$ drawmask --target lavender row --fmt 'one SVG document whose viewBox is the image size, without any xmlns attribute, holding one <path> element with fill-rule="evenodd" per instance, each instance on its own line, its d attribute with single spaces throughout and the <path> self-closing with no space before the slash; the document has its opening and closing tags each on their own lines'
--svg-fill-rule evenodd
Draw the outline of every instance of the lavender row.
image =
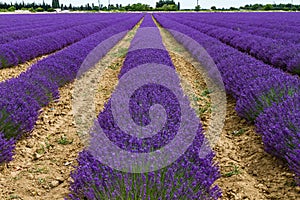
<svg viewBox="0 0 300 200">
<path fill-rule="evenodd" d="M 196 21 L 210 25 L 227 28 L 231 29 L 235 31 L 250 33 L 250 34 L 278 40 L 282 42 L 282 40 L 286 43 L 290 42 L 295 44 L 299 44 L 300 42 L 300 37 L 299 33 L 292 33 L 288 32 L 290 28 L 291 27 L 286 27 L 285 31 L 281 30 L 272 29 L 263 27 L 249 26 L 249 24 L 245 23 L 239 23 L 239 19 L 238 19 L 233 22 L 232 22 L 228 20 L 219 20 L 211 19 L 211 15 L 195 14 L 182 14 L 185 19 L 190 19 L 188 20 Z M 219 13 L 215 14 L 218 18 L 222 17 L 227 14 L 222 13 Z M 231 15 L 227 13 L 228 16 L 235 17 Z M 269 22 L 264 22 L 267 23 Z"/>
<path fill-rule="evenodd" d="M 202 57 L 194 51 L 194 47 L 189 43 L 185 43 L 184 37 L 176 31 L 184 34 L 203 46 L 215 62 L 221 73 L 227 92 L 235 97 L 237 101 L 236 111 L 241 116 L 254 123 L 258 131 L 263 137 L 266 150 L 279 158 L 286 159 L 291 170 L 299 176 L 299 147 L 300 141 L 299 132 L 300 128 L 299 124 L 296 120 L 299 113 L 298 95 L 300 94 L 300 81 L 298 77 L 287 74 L 280 70 L 272 67 L 250 56 L 222 43 L 214 38 L 206 35 L 191 27 L 178 23 L 167 18 L 162 15 L 156 14 L 155 16 L 159 23 L 165 28 L 169 29 L 177 41 L 181 42 L 200 62 L 205 63 Z M 273 147 L 272 151 L 268 151 L 269 146 Z M 270 115 L 279 117 L 270 119 Z M 274 146 L 274 141 L 280 142 Z M 277 109 L 280 104 L 282 109 Z"/>
<path fill-rule="evenodd" d="M 177 160 L 168 166 L 154 171 L 138 173 L 139 174 L 117 170 L 101 162 L 91 150 L 102 144 L 98 142 L 102 137 L 97 129 L 90 133 L 92 136 L 90 144 L 92 146 L 80 153 L 78 160 L 78 166 L 71 176 L 74 180 L 71 184 L 71 190 L 70 199 L 163 199 L 169 200 L 174 199 L 217 199 L 221 194 L 217 186 L 212 187 L 212 185 L 219 176 L 218 168 L 213 163 L 213 152 L 209 148 L 209 152 L 205 158 L 199 158 L 199 151 L 204 142 L 203 129 L 199 123 L 199 119 L 196 119 L 197 126 L 196 127 L 197 133 L 191 145 Z M 116 145 L 127 152 L 136 153 L 147 153 L 152 152 L 161 148 L 173 140 L 178 131 L 181 122 L 182 114 L 179 99 L 167 88 L 154 82 L 144 85 L 136 90 L 130 98 L 129 108 L 131 116 L 135 123 L 143 127 L 151 123 L 149 112 L 150 107 L 156 104 L 162 105 L 166 111 L 167 116 L 165 125 L 159 132 L 152 137 L 142 139 L 124 132 L 118 125 L 112 113 L 112 100 L 110 99 L 103 110 L 98 116 L 98 122 L 105 135 Z M 163 47 L 162 41 L 159 32 L 150 15 L 146 15 L 142 24 L 132 42 L 119 76 L 120 81 L 125 77 L 140 66 L 144 66 L 143 70 L 147 73 L 147 68 L 144 64 L 162 65 L 167 69 L 175 70 L 167 51 L 158 47 Z M 176 75 L 177 78 L 170 80 L 175 84 L 183 97 L 179 79 Z M 112 145 L 108 145 L 100 154 L 104 154 Z M 194 111 L 190 108 L 191 115 L 196 117 Z M 110 159 L 114 160 L 121 157 L 116 155 Z M 122 86 L 118 85 L 115 91 Z M 166 74 L 164 78 L 169 79 Z M 183 148 L 181 145 L 176 148 Z M 163 76 L 163 72 L 159 72 Z"/>
<path fill-rule="evenodd" d="M 87 20 L 95 18 L 95 15 L 87 14 L 58 14 L 60 15 L 52 14 L 48 14 L 36 15 L 28 14 L 30 15 L 23 14 L 21 15 L 18 14 L 14 15 L 0 15 L 0 34 L 23 30 L 29 30 L 33 28 L 46 28 L 46 27 L 55 25 L 59 24 L 63 24 L 68 20 L 78 21 Z M 105 18 L 106 17 L 101 14 L 99 14 L 100 18 L 104 17 Z"/>
<path fill-rule="evenodd" d="M 217 39 L 224 43 L 233 47 L 243 52 L 245 52 L 266 63 L 274 66 L 278 68 L 281 68 L 290 72 L 300 74 L 300 44 L 296 45 L 292 44 L 286 44 L 286 42 L 266 38 L 228 29 L 202 23 L 190 21 L 179 16 L 173 15 L 172 19 L 181 23 L 199 30 L 199 31 Z"/>
<path fill-rule="evenodd" d="M 100 31 L 108 26 L 108 22 L 111 25 L 121 20 L 118 15 L 115 19 L 107 20 L 107 22 L 96 22 L 82 25 L 70 28 L 65 30 L 61 30 L 46 34 L 22 40 L 15 41 L 0 46 L 0 68 L 10 67 L 27 61 L 42 55 L 48 54 L 55 51 L 59 50 L 67 46 L 77 42 L 88 36 L 92 34 Z"/>
<path fill-rule="evenodd" d="M 140 20 L 141 16 L 139 15 L 129 15 L 124 20 L 100 31 L 72 45 L 67 48 L 52 55 L 34 64 L 30 69 L 23 73 L 18 78 L 13 78 L 4 82 L 0 83 L 0 132 L 2 132 L 7 140 L 13 138 L 16 140 L 24 133 L 32 130 L 39 115 L 41 108 L 46 105 L 51 101 L 58 98 L 59 96 L 58 88 L 75 79 L 82 63 L 86 57 L 98 44 L 111 37 L 117 34 L 117 37 L 110 43 L 103 47 L 101 56 L 104 56 L 125 34 L 129 30 Z M 8 147 L 4 145 L 5 146 L 0 146 L 0 152 L 3 152 Z M 91 62 L 87 68 L 95 64 Z M 12 158 L 7 158 L 3 161 L 8 161 Z"/>
<path fill-rule="evenodd" d="M 251 27 L 264 28 L 270 29 L 270 32 L 277 31 L 282 31 L 296 34 L 300 32 L 300 28 L 298 25 L 300 22 L 299 13 L 295 12 L 284 12 L 282 13 L 278 12 L 260 13 L 256 12 L 252 13 L 240 13 L 237 12 L 233 13 L 206 13 L 202 15 L 206 18 L 208 22 L 226 21 L 227 22 L 235 23 L 238 25 L 246 25 Z"/>
<path fill-rule="evenodd" d="M 46 21 L 43 22 L 43 24 L 47 24 L 47 26 L 45 27 L 32 28 L 23 30 L 18 30 L 0 34 L 0 45 L 11 42 L 15 40 L 27 39 L 28 38 L 34 37 L 48 33 L 55 32 L 60 30 L 64 30 L 84 24 L 88 24 L 93 22 L 94 21 L 99 20 L 98 18 L 93 18 L 95 19 L 81 20 L 66 19 L 65 18 L 64 23 L 57 23 L 53 25 Z M 106 22 L 105 21 L 105 20 L 101 18 L 100 17 L 101 20 L 100 21 Z"/>
</svg>

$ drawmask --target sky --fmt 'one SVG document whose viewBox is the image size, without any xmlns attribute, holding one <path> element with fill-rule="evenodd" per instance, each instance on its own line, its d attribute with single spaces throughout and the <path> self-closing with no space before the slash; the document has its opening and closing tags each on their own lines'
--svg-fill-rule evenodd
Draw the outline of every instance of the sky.
<svg viewBox="0 0 300 200">
<path fill-rule="evenodd" d="M 243 6 L 247 4 L 253 4 L 257 3 L 262 4 L 272 4 L 275 2 L 276 4 L 283 3 L 289 3 L 293 2 L 293 4 L 300 4 L 300 0 L 211 0 L 209 1 L 199 0 L 199 4 L 201 8 L 209 8 L 212 6 L 216 6 L 217 8 L 221 8 L 238 7 Z M 112 4 L 121 4 L 124 6 L 129 4 L 138 3 L 142 3 L 147 4 L 153 7 L 155 7 L 155 3 L 160 0 L 110 0 L 111 5 Z M 83 5 L 88 3 L 92 4 L 93 3 L 98 4 L 98 0 L 59 0 L 60 4 L 64 4 L 67 5 L 71 4 L 76 6 Z M 190 9 L 194 8 L 197 4 L 197 0 L 173 0 L 177 3 L 179 1 L 182 9 Z M 15 2 L 22 2 L 22 0 L 0 0 L 2 2 L 8 2 L 6 3 Z M 31 3 L 32 2 L 41 3 L 43 0 L 24 0 L 25 3 L 29 2 Z M 100 3 L 104 5 L 105 6 L 107 6 L 109 0 L 100 0 Z M 51 4 L 52 0 L 44 0 L 47 4 Z"/>
</svg>

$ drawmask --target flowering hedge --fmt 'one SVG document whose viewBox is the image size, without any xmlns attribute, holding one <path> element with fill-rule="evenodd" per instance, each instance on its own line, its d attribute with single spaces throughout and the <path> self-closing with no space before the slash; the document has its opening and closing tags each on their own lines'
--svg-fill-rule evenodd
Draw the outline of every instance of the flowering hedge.
<svg viewBox="0 0 300 200">
<path fill-rule="evenodd" d="M 299 36 L 300 28 L 296 24 L 300 22 L 298 13 L 277 13 L 271 12 L 273 13 L 203 13 L 199 14 L 191 13 L 184 13 L 184 18 L 190 20 L 200 22 L 209 25 L 210 29 L 214 26 L 226 28 L 237 31 L 242 32 L 249 33 L 253 35 L 262 36 L 262 37 L 274 39 L 279 41 L 283 41 L 290 44 L 296 44 L 300 42 L 300 34 Z"/>
<path fill-rule="evenodd" d="M 16 40 L 9 43 L 4 44 L 0 45 L 0 68 L 10 67 L 27 61 L 42 55 L 48 54 L 63 48 L 79 41 L 88 36 L 98 32 L 124 19 L 124 15 L 118 15 L 113 18 L 107 19 L 105 23 L 102 20 L 98 22 L 97 20 L 97 15 L 92 21 L 97 21 L 97 22 L 89 23 L 77 26 L 74 26 L 67 29 L 54 31 L 49 33 L 36 36 L 21 40 Z"/>
<path fill-rule="evenodd" d="M 237 102 L 236 109 L 239 115 L 255 123 L 255 125 L 264 139 L 264 143 L 268 148 L 273 145 L 276 137 L 276 141 L 284 138 L 284 141 L 292 141 L 295 146 L 299 145 L 298 122 L 293 120 L 300 112 L 292 106 L 300 107 L 297 100 L 291 102 L 293 98 L 297 99 L 300 92 L 300 82 L 299 77 L 290 75 L 285 73 L 249 56 L 249 55 L 238 51 L 214 38 L 200 32 L 193 28 L 168 19 L 168 15 L 159 14 L 155 14 L 155 17 L 162 26 L 170 30 L 174 37 L 180 42 L 197 58 L 201 57 L 193 52 L 193 45 L 189 43 L 185 43 L 181 36 L 174 31 L 183 33 L 190 37 L 203 46 L 214 60 L 221 73 L 225 86 L 226 90 L 236 98 Z M 298 147 L 291 146 L 290 143 L 280 143 L 280 147 L 275 147 L 269 152 L 278 157 L 287 160 L 291 170 L 295 172 L 299 181 L 299 156 L 299 151 Z M 287 105 L 289 106 L 282 117 L 286 120 L 291 119 L 288 123 L 280 123 L 276 125 L 277 134 L 271 134 L 270 132 L 275 131 L 273 124 L 276 120 L 271 119 L 271 112 L 275 116 L 281 115 L 282 109 L 277 109 L 279 105 Z M 292 131 L 288 131 L 291 127 L 295 127 L 296 132 Z M 260 122 L 262 118 L 264 123 Z M 201 63 L 203 60 L 199 60 Z M 268 138 L 275 137 L 272 139 Z"/>
<path fill-rule="evenodd" d="M 55 15 L 49 16 L 45 19 L 37 21 L 37 18 L 40 18 L 40 16 L 32 15 L 31 18 L 32 21 L 31 24 L 32 27 L 28 26 L 23 27 L 19 24 L 13 25 L 20 28 L 16 30 L 11 30 L 13 24 L 9 24 L 9 28 L 5 29 L 5 28 L 2 29 L 0 35 L 0 45 L 7 43 L 17 40 L 21 40 L 49 33 L 67 29 L 85 24 L 90 24 L 96 19 L 105 22 L 108 16 L 101 16 L 101 18 L 98 18 L 92 15 L 85 15 L 81 16 L 74 14 L 76 15 L 67 15 L 63 17 Z M 15 21 L 20 21 L 24 22 L 24 16 L 19 16 L 19 18 L 16 17 Z M 41 26 L 35 27 L 36 23 Z M 9 23 L 9 21 L 6 22 Z M 2 15 L 0 18 L 1 19 Z"/>
<path fill-rule="evenodd" d="M 75 79 L 79 69 L 86 56 L 100 43 L 116 34 L 121 33 L 117 39 L 119 40 L 141 19 L 141 15 L 129 15 L 130 18 L 113 25 L 98 32 L 72 45 L 67 48 L 52 55 L 36 63 L 28 70 L 19 76 L 0 83 L 0 123 L 0 130 L 7 139 L 13 138 L 18 139 L 24 132 L 28 132 L 32 130 L 39 115 L 41 108 L 49 103 L 50 101 L 59 97 L 58 88 Z M 102 52 L 106 53 L 118 42 L 114 40 L 104 48 Z"/>
<path fill-rule="evenodd" d="M 287 100 L 277 105 L 271 107 L 267 109 L 257 118 L 256 123 L 257 130 L 262 136 L 265 146 L 266 151 L 279 157 L 284 156 L 288 163 L 290 167 L 296 174 L 296 181 L 300 186 L 300 119 L 300 93 L 292 97 L 288 97 Z"/>
<path fill-rule="evenodd" d="M 138 173 L 125 172 L 114 169 L 98 160 L 91 152 L 89 148 L 79 154 L 78 165 L 72 174 L 71 193 L 68 198 L 75 199 L 180 199 L 217 199 L 222 194 L 217 186 L 212 186 L 215 181 L 219 176 L 218 168 L 214 165 L 213 158 L 214 154 L 210 148 L 204 158 L 199 157 L 200 149 L 204 142 L 203 129 L 199 123 L 195 138 L 184 154 L 183 154 L 174 162 L 168 166 L 154 171 Z M 105 135 L 116 145 L 127 152 L 138 153 L 148 153 L 159 149 L 172 141 L 177 133 L 180 125 L 182 114 L 178 100 L 171 90 L 161 85 L 154 83 L 150 83 L 139 88 L 132 94 L 129 104 L 129 108 L 133 121 L 141 126 L 145 126 L 151 122 L 149 115 L 149 111 L 150 107 L 156 104 L 160 104 L 165 108 L 167 116 L 166 122 L 162 130 L 157 133 L 153 137 L 141 139 L 126 133 L 119 127 L 112 113 L 112 100 L 110 99 L 103 110 L 98 116 L 98 122 Z M 148 64 L 152 63 L 165 65 L 163 66 L 175 70 L 170 58 L 166 49 L 156 49 L 163 47 L 160 34 L 150 15 L 146 15 L 132 42 L 120 73 L 119 77 L 120 79 L 132 70 L 144 64 Z M 91 132 L 91 145 L 95 138 L 98 132 Z M 180 81 L 178 77 L 173 81 L 180 89 Z M 95 141 L 95 145 L 101 145 Z"/>
<path fill-rule="evenodd" d="M 15 142 L 14 139 L 7 139 L 5 138 L 3 133 L 1 131 L 0 134 L 0 163 L 11 161 L 13 156 L 13 151 Z"/>
<path fill-rule="evenodd" d="M 196 21 L 190 20 L 190 18 L 185 18 L 185 15 L 178 15 L 174 14 L 168 17 L 176 21 L 186 25 L 217 39 L 228 45 L 232 46 L 240 51 L 245 52 L 266 63 L 274 66 L 280 68 L 287 70 L 293 73 L 300 73 L 300 47 L 299 43 L 290 43 L 283 40 L 273 39 L 251 34 L 244 32 L 239 31 L 208 24 Z"/>
</svg>

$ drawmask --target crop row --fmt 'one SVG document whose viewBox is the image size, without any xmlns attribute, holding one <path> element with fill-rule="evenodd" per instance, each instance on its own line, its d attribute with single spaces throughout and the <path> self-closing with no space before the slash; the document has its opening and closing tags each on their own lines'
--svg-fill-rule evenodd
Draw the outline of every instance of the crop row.
<svg viewBox="0 0 300 200">
<path fill-rule="evenodd" d="M 110 19 L 107 17 L 109 16 L 99 18 L 99 16 L 95 16 L 94 19 L 84 19 L 86 18 L 80 19 L 75 18 L 69 19 L 64 19 L 64 21 L 53 24 L 50 23 L 54 20 L 48 21 L 43 21 L 42 23 L 47 25 L 46 27 L 28 28 L 30 29 L 10 31 L 3 33 L 0 34 L 0 45 L 11 42 L 15 40 L 19 40 L 37 36 L 57 31 L 71 28 L 77 26 L 85 24 L 88 24 L 96 21 L 100 21 L 105 22 L 106 18 Z"/>
<path fill-rule="evenodd" d="M 270 32 L 277 31 L 282 31 L 292 33 L 296 33 L 296 34 L 300 32 L 300 27 L 296 25 L 299 24 L 300 20 L 299 19 L 299 14 L 295 12 L 278 13 L 274 12 L 268 13 L 259 13 L 255 12 L 257 13 L 217 13 L 219 14 L 213 13 L 207 13 L 207 15 L 202 15 L 202 17 L 206 18 L 209 23 L 213 22 L 216 23 L 219 21 L 229 22 L 234 23 L 236 23 L 236 25 L 246 25 L 251 27 L 264 28 L 270 29 Z"/>
<path fill-rule="evenodd" d="M 6 33 L 14 31 L 20 31 L 29 30 L 35 28 L 45 28 L 49 26 L 66 23 L 66 20 L 79 21 L 91 19 L 95 17 L 95 16 L 88 14 L 83 14 L 79 15 L 75 14 L 65 14 L 55 15 L 51 14 L 35 15 L 20 15 L 16 14 L 18 15 L 1 15 L 0 18 L 0 34 Z M 104 16 L 99 15 L 99 17 L 103 18 L 107 18 Z"/>
<path fill-rule="evenodd" d="M 210 15 L 201 15 L 201 18 L 200 16 L 195 18 L 195 14 L 185 14 L 185 18 L 191 20 L 201 22 L 210 25 L 214 25 L 220 27 L 228 28 L 237 31 L 249 33 L 253 35 L 256 35 L 281 41 L 295 43 L 293 44 L 298 44 L 300 41 L 300 37 L 299 33 L 294 33 L 289 32 L 290 27 L 286 27 L 285 31 L 281 30 L 273 29 L 262 27 L 250 26 L 249 23 L 239 23 L 239 20 L 234 20 L 236 21 L 232 22 L 228 20 L 222 20 L 210 19 Z M 223 13 L 219 15 L 223 16 Z M 269 21 L 265 21 L 266 24 Z M 278 26 L 277 23 L 276 26 Z"/>
<path fill-rule="evenodd" d="M 123 36 L 129 30 L 141 19 L 141 15 L 128 15 L 124 20 L 119 22 L 96 33 L 44 59 L 31 66 L 31 68 L 19 76 L 0 83 L 0 132 L 2 133 L 1 140 L 0 153 L 6 152 L 10 145 L 7 145 L 7 140 L 13 139 L 16 140 L 25 132 L 30 132 L 33 128 L 40 112 L 41 108 L 49 103 L 50 101 L 59 97 L 58 88 L 75 79 L 79 69 L 86 56 L 100 43 L 109 38 L 117 34 L 117 38 L 113 40 L 101 50 L 106 54 Z M 0 157 L 0 163 L 10 161 L 12 156 L 7 157 Z"/>
<path fill-rule="evenodd" d="M 199 22 L 192 21 L 183 17 L 183 16 L 173 14 L 172 16 L 168 16 L 176 21 L 191 27 L 199 31 L 217 39 L 224 43 L 233 47 L 243 52 L 245 52 L 266 63 L 293 73 L 300 73 L 300 44 L 288 44 L 285 42 L 254 35 L 247 33 L 233 30 L 203 23 Z"/>
<path fill-rule="evenodd" d="M 166 80 L 176 87 L 182 97 L 185 96 L 180 86 L 180 82 L 168 53 L 163 46 L 160 34 L 150 15 L 146 15 L 131 44 L 119 76 L 119 83 L 104 109 L 98 116 L 98 122 L 102 131 L 96 129 L 91 132 L 91 139 L 89 148 L 80 153 L 78 160 L 79 165 L 72 174 L 71 193 L 69 197 L 73 199 L 188 199 L 217 199 L 221 193 L 217 186 L 210 188 L 219 175 L 218 169 L 213 163 L 213 152 L 208 148 L 206 158 L 199 158 L 200 149 L 204 142 L 203 130 L 193 110 L 189 108 L 191 118 L 196 117 L 195 131 L 192 127 L 185 127 L 187 132 L 196 131 L 196 135 L 187 150 L 177 159 L 169 165 L 156 171 L 149 170 L 149 172 L 134 173 L 130 171 L 120 171 L 103 163 L 98 158 L 106 154 L 105 160 L 118 163 L 118 159 L 130 162 L 134 157 L 128 160 L 117 153 L 112 155 L 111 145 L 103 142 L 103 137 L 107 137 L 113 144 L 126 151 L 135 154 L 153 153 L 162 148 L 177 137 L 182 121 L 187 124 L 191 123 L 182 116 L 183 109 L 190 106 L 188 100 L 183 102 L 168 88 L 156 80 Z M 113 113 L 114 102 L 112 99 L 117 91 L 124 86 L 128 87 L 144 79 L 150 80 L 148 84 L 144 84 L 133 92 L 128 105 L 132 119 L 136 125 L 140 125 L 141 129 L 153 122 L 155 118 L 151 113 L 149 117 L 150 108 L 156 104 L 160 104 L 166 110 L 166 121 L 161 130 L 151 137 L 141 138 L 133 135 L 121 129 Z M 159 70 L 154 72 L 151 66 L 164 66 Z M 126 127 L 130 129 L 132 125 L 126 122 Z M 128 166 L 135 167 L 134 162 Z M 172 75 L 166 73 L 170 69 Z M 176 146 L 181 150 L 184 146 Z M 122 111 L 116 115 L 123 115 Z M 170 149 L 175 153 L 177 149 Z M 106 135 L 99 134 L 103 131 Z M 121 167 L 127 168 L 120 163 Z M 100 145 L 102 149 L 98 150 Z M 128 79 L 129 82 L 123 81 Z M 180 104 L 184 104 L 183 108 Z"/>
<path fill-rule="evenodd" d="M 250 121 L 255 123 L 258 133 L 262 135 L 264 144 L 268 152 L 280 158 L 287 160 L 290 169 L 296 173 L 296 179 L 299 184 L 300 170 L 299 160 L 300 138 L 299 133 L 300 127 L 299 120 L 299 104 L 300 82 L 299 77 L 290 75 L 285 73 L 279 69 L 274 68 L 260 61 L 225 44 L 214 38 L 202 33 L 196 29 L 179 23 L 169 19 L 166 15 L 160 14 L 155 14 L 155 17 L 162 26 L 170 30 L 174 37 L 186 47 L 200 62 L 205 63 L 201 56 L 197 54 L 190 43 L 186 43 L 184 37 L 175 31 L 179 31 L 203 46 L 215 62 L 222 76 L 227 92 L 235 97 L 237 101 L 236 110 L 240 116 L 245 118 Z M 200 26 L 195 24 L 196 28 Z"/>
<path fill-rule="evenodd" d="M 22 40 L 15 41 L 0 46 L 0 68 L 10 67 L 27 61 L 42 55 L 48 54 L 52 52 L 56 51 L 79 41 L 88 36 L 100 31 L 108 26 L 112 25 L 124 19 L 124 17 L 121 16 L 114 18 L 105 22 L 102 21 L 86 24 L 69 28 L 70 29 L 61 30 L 38 36 Z"/>
</svg>

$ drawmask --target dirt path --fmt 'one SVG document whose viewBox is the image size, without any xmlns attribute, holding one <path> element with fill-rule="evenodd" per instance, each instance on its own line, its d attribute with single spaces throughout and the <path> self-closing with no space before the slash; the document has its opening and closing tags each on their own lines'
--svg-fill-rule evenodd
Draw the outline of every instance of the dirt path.
<svg viewBox="0 0 300 200">
<path fill-rule="evenodd" d="M 47 54 L 49 55 L 44 55 L 33 59 L 24 63 L 20 64 L 19 65 L 7 68 L 4 68 L 0 69 L 0 82 L 4 81 L 9 79 L 18 77 L 21 73 L 26 71 L 28 69 L 34 64 L 43 59 L 47 57 L 52 54 Z"/>
<path fill-rule="evenodd" d="M 0 166 L 0 199 L 15 199 L 34 200 L 38 199 L 45 200 L 62 199 L 68 195 L 70 179 L 70 172 L 75 169 L 77 154 L 85 147 L 77 134 L 72 109 L 72 91 L 74 87 L 74 82 L 60 88 L 60 99 L 51 103 L 43 109 L 34 129 L 28 138 L 25 138 L 17 142 L 14 160 L 5 166 Z M 98 99 L 95 103 L 98 110 L 102 109 L 105 101 L 107 100 L 118 81 L 117 76 L 126 54 L 131 41 L 140 23 L 124 37 L 96 66 L 105 64 L 106 68 L 105 73 L 99 79 L 99 95 L 94 98 Z"/>
<path fill-rule="evenodd" d="M 227 96 L 227 112 L 223 130 L 217 143 L 213 148 L 216 154 L 215 161 L 219 163 L 222 176 L 216 183 L 222 188 L 223 195 L 222 199 L 229 200 L 235 199 L 238 200 L 247 199 L 251 200 L 272 199 L 283 199 L 285 200 L 300 199 L 300 187 L 296 187 L 294 182 L 293 175 L 284 164 L 283 162 L 265 152 L 262 142 L 261 137 L 256 134 L 253 125 L 249 124 L 238 116 L 235 110 L 236 101 L 231 97 Z M 183 88 L 190 98 L 193 107 L 196 111 L 205 129 L 207 128 L 210 118 L 210 114 L 209 109 L 204 112 L 202 108 L 209 107 L 211 101 L 210 94 L 206 95 L 207 88 L 202 76 L 195 68 L 192 64 L 197 64 L 190 54 L 168 33 L 160 28 L 164 43 L 169 52 L 178 74 L 183 84 Z M 193 90 L 191 96 L 191 91 L 188 91 L 184 85 L 190 85 L 189 90 Z"/>
</svg>

